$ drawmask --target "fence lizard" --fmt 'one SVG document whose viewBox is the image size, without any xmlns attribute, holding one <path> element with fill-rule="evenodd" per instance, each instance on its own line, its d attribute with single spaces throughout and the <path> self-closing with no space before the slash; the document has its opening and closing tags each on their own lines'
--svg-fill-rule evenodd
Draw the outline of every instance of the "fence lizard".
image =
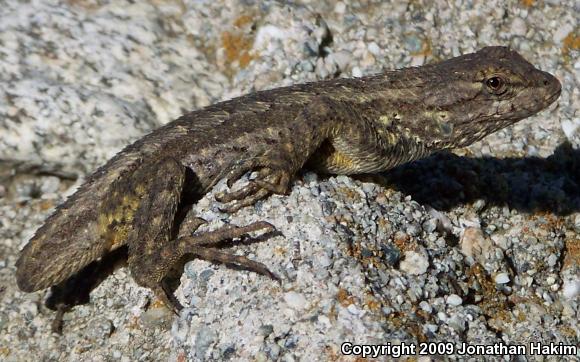
<svg viewBox="0 0 580 362">
<path fill-rule="evenodd" d="M 22 291 L 30 292 L 61 284 L 89 264 L 124 246 L 128 248 L 128 265 L 136 283 L 149 288 L 167 305 L 177 311 L 181 306 L 165 282 L 168 271 L 183 257 L 195 257 L 216 262 L 234 264 L 275 277 L 262 263 L 229 254 L 212 247 L 217 243 L 253 231 L 274 229 L 268 222 L 258 222 L 242 227 L 231 226 L 204 233 L 194 231 L 204 220 L 194 218 L 187 233 L 179 233 L 184 211 L 224 177 L 230 186 L 248 172 L 257 171 L 257 178 L 241 189 L 216 196 L 227 212 L 233 212 L 273 193 L 286 193 L 293 175 L 304 166 L 329 174 L 353 174 L 383 171 L 440 150 L 467 146 L 489 134 L 534 114 L 547 107 L 559 97 L 562 87 L 555 77 L 537 69 L 516 52 L 504 47 L 486 47 L 477 52 L 416 68 L 409 68 L 353 79 L 339 79 L 304 84 L 253 93 L 188 113 L 128 146 L 90 176 L 83 185 L 46 220 L 22 251 L 17 264 L 17 284 Z"/>
</svg>

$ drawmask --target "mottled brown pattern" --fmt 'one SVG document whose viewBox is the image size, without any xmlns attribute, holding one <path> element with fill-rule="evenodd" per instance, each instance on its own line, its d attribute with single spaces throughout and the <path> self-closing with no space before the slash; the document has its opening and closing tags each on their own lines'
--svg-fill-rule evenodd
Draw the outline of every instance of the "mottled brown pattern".
<svg viewBox="0 0 580 362">
<path fill-rule="evenodd" d="M 240 265 L 265 274 L 270 274 L 264 265 L 241 257 L 235 257 L 212 248 L 211 244 L 252 231 L 273 229 L 268 223 L 256 223 L 240 228 L 233 227 L 179 238 L 180 225 L 201 225 L 201 220 L 185 220 L 183 216 L 188 208 L 222 178 L 227 178 L 229 186 L 247 172 L 258 171 L 258 178 L 239 191 L 218 195 L 226 210 L 232 212 L 272 193 L 285 193 L 294 174 L 305 165 L 325 173 L 350 174 L 382 171 L 443 149 L 466 146 L 500 129 L 538 112 L 558 98 L 561 87 L 556 78 L 535 68 L 514 51 L 501 47 L 489 47 L 476 52 L 424 67 L 404 69 L 356 79 L 342 79 L 305 84 L 254 93 L 189 113 L 149 134 L 123 150 L 97 171 L 48 219 L 22 251 L 17 267 L 17 283 L 22 290 L 30 292 L 62 283 L 90 263 L 123 246 L 128 246 L 128 265 L 137 282 L 154 290 L 157 296 L 175 309 L 181 307 L 163 282 L 168 272 L 182 257 L 194 257 Z"/>
</svg>

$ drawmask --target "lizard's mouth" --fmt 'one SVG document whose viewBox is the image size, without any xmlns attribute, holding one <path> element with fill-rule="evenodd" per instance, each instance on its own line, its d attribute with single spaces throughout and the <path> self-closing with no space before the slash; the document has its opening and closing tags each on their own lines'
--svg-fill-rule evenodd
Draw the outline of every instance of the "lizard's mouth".
<svg viewBox="0 0 580 362">
<path fill-rule="evenodd" d="M 551 104 L 552 103 L 557 99 L 558 99 L 561 94 L 561 88 L 560 88 L 552 94 L 547 97 L 547 101 Z"/>
</svg>

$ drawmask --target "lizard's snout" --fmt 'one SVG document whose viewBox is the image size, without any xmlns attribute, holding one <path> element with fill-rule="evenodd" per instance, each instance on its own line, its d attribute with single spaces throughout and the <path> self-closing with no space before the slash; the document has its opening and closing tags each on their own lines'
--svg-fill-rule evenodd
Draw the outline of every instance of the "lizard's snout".
<svg viewBox="0 0 580 362">
<path fill-rule="evenodd" d="M 542 88 L 545 90 L 546 98 L 550 103 L 556 100 L 560 95 L 562 86 L 559 80 L 555 77 L 549 73 L 545 72 L 541 72 L 542 76 L 541 83 L 542 81 Z"/>
</svg>

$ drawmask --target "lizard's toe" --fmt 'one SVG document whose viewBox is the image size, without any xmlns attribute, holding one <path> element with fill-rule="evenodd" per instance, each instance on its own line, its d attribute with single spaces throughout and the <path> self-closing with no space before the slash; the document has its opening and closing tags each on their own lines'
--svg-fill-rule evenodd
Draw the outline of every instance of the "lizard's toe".
<svg viewBox="0 0 580 362">
<path fill-rule="evenodd" d="M 271 192 L 268 190 L 260 188 L 255 193 L 244 198 L 236 202 L 230 203 L 219 207 L 220 211 L 231 214 L 236 212 L 242 208 L 248 206 L 250 206 L 254 204 L 258 201 L 268 196 Z"/>
<path fill-rule="evenodd" d="M 215 197 L 217 201 L 226 204 L 220 208 L 223 212 L 232 213 L 246 206 L 250 206 L 262 199 L 273 193 L 280 194 L 284 194 L 287 192 L 289 183 L 291 176 L 289 172 L 282 170 L 276 170 L 269 168 L 263 168 L 259 173 L 257 178 L 250 181 L 250 183 L 238 190 L 218 193 Z"/>
</svg>

